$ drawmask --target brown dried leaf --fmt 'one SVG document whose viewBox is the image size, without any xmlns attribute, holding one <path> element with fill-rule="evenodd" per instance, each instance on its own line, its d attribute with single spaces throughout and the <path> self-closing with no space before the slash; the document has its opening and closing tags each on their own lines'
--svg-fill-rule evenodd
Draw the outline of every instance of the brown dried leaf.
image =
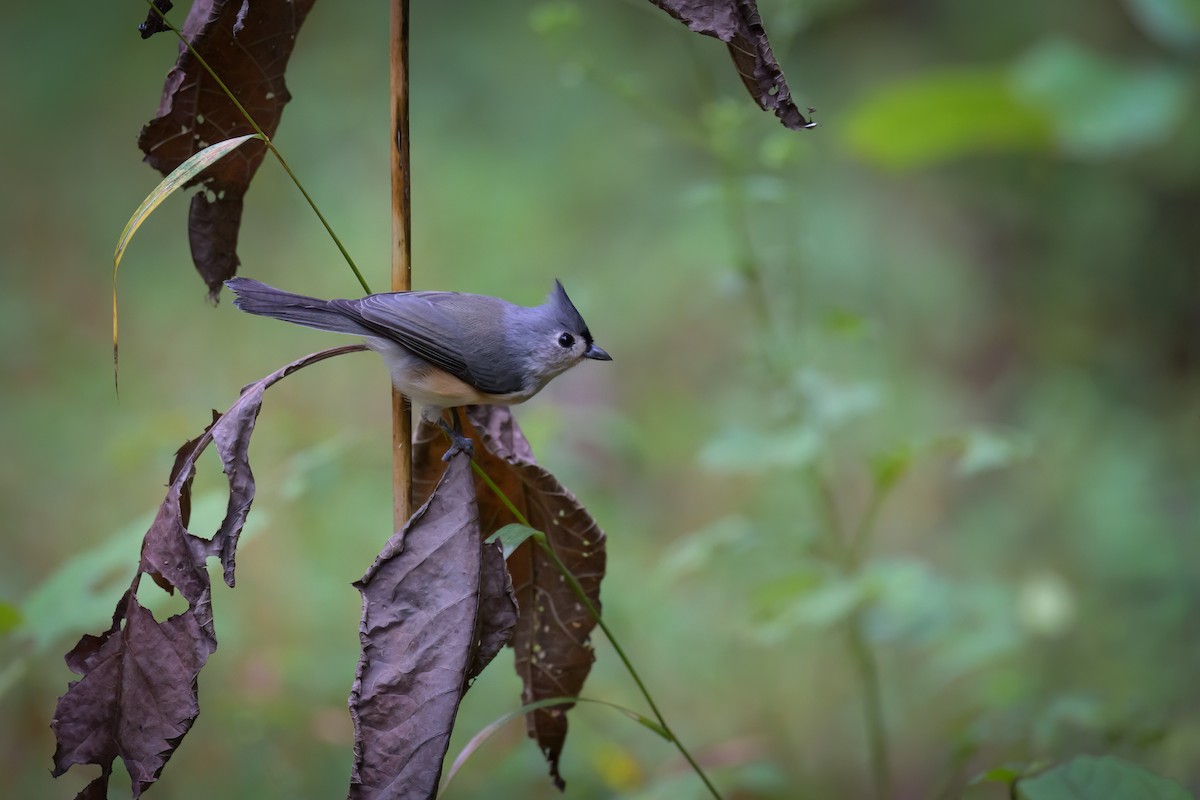
<svg viewBox="0 0 1200 800">
<path fill-rule="evenodd" d="M 804 117 L 793 101 L 786 79 L 772 51 L 757 8 L 757 0 L 649 0 L 688 26 L 689 30 L 718 39 L 727 43 L 736 68 L 745 86 L 762 109 L 773 111 L 785 126 L 792 129 L 813 128 L 815 123 Z"/>
<path fill-rule="evenodd" d="M 428 501 L 412 516 L 404 530 L 393 535 L 361 581 L 354 583 L 364 597 L 360 633 L 362 652 L 349 702 L 355 730 L 355 756 L 349 798 L 431 798 L 435 794 L 458 706 L 468 686 L 468 676 L 476 649 L 481 579 L 481 550 L 478 511 L 467 457 L 454 458 Z"/>
<path fill-rule="evenodd" d="M 171 470 L 167 495 L 143 540 L 139 564 L 129 591 L 118 602 L 110 629 L 98 637 L 86 634 L 65 658 L 70 669 L 81 676 L 59 700 L 51 725 L 57 738 L 53 775 L 58 776 L 74 764 L 98 764 L 102 773 L 78 795 L 78 800 L 105 797 L 114 759 L 121 756 L 132 778 L 135 798 L 155 781 L 198 714 L 197 682 L 200 669 L 217 646 L 211 607 L 211 586 L 206 566 L 208 556 L 221 557 L 227 582 L 232 585 L 236 543 L 255 492 L 246 452 L 265 390 L 294 371 L 332 356 L 366 349 L 360 344 L 318 352 L 297 360 L 248 387 L 224 415 L 214 415 L 214 421 L 199 438 L 186 442 L 179 450 Z M 230 486 L 230 499 L 225 519 L 211 541 L 195 536 L 187 528 L 191 484 L 199 457 L 210 441 L 216 441 Z M 148 575 L 167 592 L 177 589 L 188 602 L 188 609 L 160 623 L 136 601 L 136 594 L 142 575 Z"/>
<path fill-rule="evenodd" d="M 269 383 L 261 382 L 243 391 L 241 398 L 210 429 L 229 483 L 230 493 L 226 514 L 218 530 L 210 542 L 222 562 L 224 580 L 229 587 L 236 585 L 234 576 L 236 547 L 254 498 L 256 488 L 248 457 L 249 443 L 261 405 L 262 395 Z"/>
<path fill-rule="evenodd" d="M 479 624 L 475 640 L 478 644 L 467 677 L 472 682 L 511 639 L 518 620 L 518 607 L 513 587 L 500 544 L 496 542 L 491 544 L 482 543 Z"/>
<path fill-rule="evenodd" d="M 285 85 L 284 74 L 298 31 L 315 0 L 196 0 L 181 31 L 268 136 L 273 136 L 290 95 Z M 181 44 L 176 66 L 168 73 L 158 113 L 142 130 L 137 144 L 146 154 L 145 161 L 165 175 L 207 145 L 255 131 L 190 51 Z M 189 236 L 194 264 L 209 288 L 210 297 L 215 299 L 224 280 L 233 277 L 239 264 L 236 249 L 244 195 L 266 151 L 264 142 L 250 142 L 202 173 L 193 183 L 201 183 L 204 190 L 193 197 L 189 218 Z"/>
<path fill-rule="evenodd" d="M 208 554 L 208 542 L 190 533 L 183 522 L 181 496 L 185 484 L 190 483 L 195 471 L 195 459 L 207 443 L 202 441 L 194 450 L 184 469 L 169 488 L 168 493 L 143 541 L 138 573 L 134 580 L 135 587 L 141 574 L 149 574 L 156 583 L 168 593 L 178 589 L 189 604 L 188 613 L 194 614 L 209 652 L 216 649 L 216 639 L 211 610 L 211 586 L 205 562 Z"/>
<path fill-rule="evenodd" d="M 54 776 L 62 775 L 73 764 L 100 764 L 103 773 L 80 793 L 79 798 L 105 797 L 114 758 L 121 756 L 131 776 L 134 798 L 154 782 L 199 712 L 196 690 L 196 677 L 216 643 L 202 629 L 194 607 L 159 624 L 136 600 L 134 585 L 119 601 L 111 629 L 98 637 L 84 636 L 66 658 L 69 667 L 81 676 L 59 700 L 52 723 L 58 743 L 54 758 Z"/>
<path fill-rule="evenodd" d="M 182 483 L 180 491 L 180 520 L 185 527 L 189 524 L 190 516 L 190 500 L 192 480 L 194 476 L 195 449 L 202 441 L 207 442 L 207 437 L 212 427 L 220 418 L 220 414 L 214 410 L 212 423 L 207 426 L 202 434 L 196 438 L 185 442 L 176 452 L 174 462 L 168 478 L 168 487 L 173 485 L 181 473 L 186 469 L 191 470 Z"/>
<path fill-rule="evenodd" d="M 467 431 L 476 443 L 475 460 L 528 520 L 531 526 L 544 532 L 551 547 L 581 583 L 596 608 L 600 608 L 599 591 L 606 559 L 604 534 L 571 493 L 534 460 L 527 441 L 506 407 L 472 406 L 466 412 L 475 429 Z M 513 641 L 516 668 L 523 681 L 522 703 L 529 703 L 546 698 L 579 695 L 595 657 L 589 639 L 595 623 L 548 558 L 532 541 L 526 541 L 507 560 L 519 608 L 519 616 Z M 534 711 L 526 716 L 527 730 L 545 754 L 553 781 L 561 788 L 565 785 L 557 769 L 567 730 L 567 705 Z M 436 427 L 424 422 L 419 429 L 414 454 L 414 496 L 422 497 L 438 474 L 447 443 Z M 508 524 L 519 521 L 480 479 L 475 480 L 482 534 L 486 537 Z"/>
</svg>

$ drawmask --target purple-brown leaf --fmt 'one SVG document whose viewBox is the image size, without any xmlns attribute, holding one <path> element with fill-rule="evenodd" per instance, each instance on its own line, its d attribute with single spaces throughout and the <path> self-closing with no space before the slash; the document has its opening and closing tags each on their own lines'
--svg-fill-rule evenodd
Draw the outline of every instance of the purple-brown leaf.
<svg viewBox="0 0 1200 800">
<path fill-rule="evenodd" d="M 649 0 L 685 24 L 692 31 L 721 40 L 727 44 L 738 73 L 750 94 L 763 110 L 772 110 L 785 126 L 792 129 L 813 128 L 816 124 L 804 117 L 794 102 L 783 72 L 773 54 L 757 8 L 756 0 Z"/>
<path fill-rule="evenodd" d="M 550 473 L 535 463 L 528 444 L 507 407 L 473 406 L 466 413 L 475 429 L 468 431 L 476 443 L 474 459 L 535 528 L 545 533 L 548 543 L 576 577 L 595 606 L 600 609 L 599 591 L 606 558 L 604 534 L 577 500 Z M 533 541 L 526 541 L 507 560 L 520 612 L 512 642 L 516 669 L 523 682 L 522 702 L 527 703 L 551 697 L 579 695 L 594 660 L 590 634 L 596 624 L 549 559 Z M 552 779 L 561 789 L 564 784 L 557 767 L 566 736 L 568 704 L 532 712 L 526 716 L 527 732 L 535 739 L 549 763 Z M 418 432 L 414 456 L 414 495 L 422 497 L 436 477 L 447 444 L 437 428 L 424 422 Z M 480 479 L 475 487 L 483 536 L 518 520 Z"/>
<path fill-rule="evenodd" d="M 189 612 L 195 616 L 209 652 L 216 649 L 216 639 L 211 610 L 211 586 L 206 565 L 208 543 L 190 533 L 183 522 L 181 508 L 181 493 L 184 485 L 190 482 L 195 470 L 194 459 L 202 448 L 201 444 L 193 452 L 192 460 L 169 488 L 168 493 L 143 541 L 138 574 L 149 574 L 160 587 L 169 592 L 178 589 L 189 604 Z"/>
<path fill-rule="evenodd" d="M 261 407 L 262 395 L 267 385 L 256 384 L 248 389 L 227 413 L 214 423 L 211 433 L 229 483 L 230 493 L 226 514 L 218 530 L 212 538 L 212 545 L 222 563 L 224 580 L 229 587 L 236 585 L 234 576 L 236 547 L 254 498 L 256 488 L 248 456 L 249 442 Z"/>
<path fill-rule="evenodd" d="M 132 588 L 119 601 L 112 628 L 99 637 L 85 636 L 67 656 L 68 666 L 82 676 L 58 702 L 52 723 L 58 742 L 53 773 L 56 777 L 75 764 L 100 764 L 103 774 L 85 788 L 78 797 L 105 797 L 114 758 L 121 756 L 131 776 L 134 798 L 154 782 L 199 712 L 196 691 L 196 676 L 216 643 L 204 633 L 193 608 L 160 623 L 139 604 Z"/>
<path fill-rule="evenodd" d="M 274 135 L 289 95 L 283 76 L 299 30 L 315 0 L 195 0 L 181 32 L 269 137 Z M 143 129 L 137 142 L 146 155 L 145 161 L 165 175 L 207 145 L 256 131 L 189 50 L 181 44 L 176 66 L 168 73 L 157 115 Z M 239 263 L 236 251 L 244 195 L 265 153 L 265 144 L 257 141 L 248 143 L 202 173 L 194 182 L 204 187 L 193 199 L 189 216 L 189 238 L 194 264 L 209 288 L 210 297 L 216 297 L 224 280 L 234 276 Z"/>
<path fill-rule="evenodd" d="M 482 550 L 479 622 L 476 639 L 477 645 L 468 673 L 468 680 L 472 682 L 511 639 L 518 620 L 518 607 L 512 583 L 500 543 L 496 542 L 491 544 L 481 543 Z"/>
<path fill-rule="evenodd" d="M 404 530 L 393 535 L 357 587 L 364 597 L 360 634 L 362 653 L 349 702 L 355 730 L 355 759 L 349 794 L 350 798 L 433 798 L 459 703 L 468 686 L 469 672 L 475 657 L 479 623 L 482 554 L 478 516 L 468 458 L 460 456 L 453 459 L 429 500 L 412 516 Z"/>
<path fill-rule="evenodd" d="M 167 494 L 144 538 L 139 563 L 130 588 L 117 604 L 111 628 L 99 636 L 84 635 L 65 659 L 69 668 L 81 676 L 59 700 L 51 725 L 57 738 L 53 775 L 60 775 L 74 764 L 99 764 L 102 774 L 86 786 L 76 800 L 105 798 L 114 759 L 120 756 L 132 778 L 135 797 L 153 783 L 198 715 L 197 684 L 199 671 L 217 645 L 211 607 L 211 586 L 205 561 L 211 556 L 221 557 L 227 582 L 233 584 L 234 550 L 255 492 L 248 460 L 248 444 L 266 389 L 296 370 L 332 356 L 366 349 L 364 345 L 350 345 L 305 356 L 247 387 L 224 415 L 217 415 L 203 434 L 180 447 L 171 470 Z M 229 481 L 230 497 L 226 517 L 211 541 L 194 535 L 187 528 L 191 484 L 200 454 L 215 440 Z M 188 609 L 160 623 L 138 603 L 136 593 L 143 575 L 148 575 L 167 592 L 178 590 L 188 603 Z"/>
</svg>

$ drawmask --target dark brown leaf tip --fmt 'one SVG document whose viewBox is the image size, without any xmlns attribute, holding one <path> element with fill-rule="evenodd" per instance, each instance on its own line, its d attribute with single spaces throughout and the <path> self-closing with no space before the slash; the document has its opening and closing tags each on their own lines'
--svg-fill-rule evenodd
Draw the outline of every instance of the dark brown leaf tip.
<svg viewBox="0 0 1200 800">
<path fill-rule="evenodd" d="M 146 20 L 137 27 L 142 39 L 149 39 L 152 35 L 170 30 L 169 26 L 164 21 L 164 17 L 173 7 L 171 0 L 154 0 L 152 7 L 147 13 Z"/>
<path fill-rule="evenodd" d="M 782 70 L 773 53 L 757 7 L 756 0 L 649 0 L 689 27 L 692 31 L 721 40 L 727 44 L 737 71 L 748 91 L 762 109 L 772 110 L 785 126 L 792 129 L 808 129 L 816 127 L 816 123 L 805 117 L 796 105 Z"/>
</svg>

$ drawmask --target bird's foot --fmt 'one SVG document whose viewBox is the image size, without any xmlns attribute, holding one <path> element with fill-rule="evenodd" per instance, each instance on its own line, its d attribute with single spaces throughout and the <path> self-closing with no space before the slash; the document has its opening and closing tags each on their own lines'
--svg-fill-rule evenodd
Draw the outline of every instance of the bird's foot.
<svg viewBox="0 0 1200 800">
<path fill-rule="evenodd" d="M 459 433 L 449 432 L 451 439 L 451 444 L 449 448 L 442 458 L 443 462 L 448 462 L 456 455 L 464 452 L 469 459 L 473 456 L 473 443 L 471 439 Z"/>
<path fill-rule="evenodd" d="M 441 459 L 447 462 L 459 453 L 465 453 L 469 459 L 473 456 L 473 441 L 462 433 L 461 422 L 456 409 L 452 409 L 451 413 L 455 423 L 452 429 L 441 417 L 438 422 L 441 429 L 450 439 L 451 445 Z"/>
</svg>

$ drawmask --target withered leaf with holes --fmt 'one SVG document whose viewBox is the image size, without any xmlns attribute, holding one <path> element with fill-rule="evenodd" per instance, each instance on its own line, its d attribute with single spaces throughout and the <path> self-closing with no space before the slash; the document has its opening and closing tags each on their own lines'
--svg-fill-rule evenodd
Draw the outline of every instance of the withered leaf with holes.
<svg viewBox="0 0 1200 800">
<path fill-rule="evenodd" d="M 181 31 L 268 136 L 273 136 L 290 96 L 283 76 L 299 30 L 315 0 L 195 0 Z M 142 129 L 138 142 L 148 163 L 165 175 L 207 145 L 255 131 L 194 56 L 181 44 L 178 60 L 167 76 L 157 115 Z M 192 198 L 189 220 L 189 239 L 194 265 L 207 285 L 211 300 L 217 297 L 224 280 L 235 276 L 239 262 L 236 252 L 244 195 L 265 154 L 265 144 L 254 140 L 203 172 L 193 183 L 203 186 Z"/>
<path fill-rule="evenodd" d="M 181 446 L 171 469 L 167 495 L 144 538 L 138 565 L 129 590 L 118 601 L 110 629 L 98 636 L 85 635 L 66 657 L 68 667 L 80 676 L 59 699 L 51 725 L 57 739 L 53 774 L 58 777 L 75 764 L 99 764 L 102 773 L 78 795 L 78 800 L 106 797 L 114 760 L 120 756 L 132 778 L 135 798 L 156 780 L 199 713 L 197 693 L 199 671 L 217 645 L 211 606 L 211 586 L 205 561 L 211 556 L 221 558 L 226 582 L 233 586 L 236 545 L 255 493 L 248 459 L 248 444 L 266 389 L 296 370 L 335 355 L 365 350 L 365 345 L 351 345 L 308 355 L 246 387 L 237 401 L 200 435 Z M 226 516 L 211 540 L 194 535 L 188 530 L 191 486 L 199 456 L 211 441 L 216 443 L 229 483 L 230 495 Z M 144 574 L 168 592 L 179 591 L 189 604 L 186 610 L 160 622 L 138 602 L 137 592 Z"/>
<path fill-rule="evenodd" d="M 536 529 L 544 532 L 551 547 L 581 583 L 590 600 L 600 609 L 599 593 L 606 562 L 605 535 L 571 493 L 534 460 L 529 445 L 506 406 L 475 406 L 467 408 L 467 431 L 475 443 L 475 460 Z M 557 696 L 578 696 L 595 659 L 589 637 L 596 624 L 544 553 L 530 540 L 522 544 L 507 561 L 518 603 L 518 620 L 512 642 L 516 669 L 523 682 L 522 700 L 526 703 Z M 565 786 L 557 768 L 567 732 L 568 705 L 534 711 L 526 716 L 527 732 L 535 739 L 549 763 L 551 776 L 557 786 Z M 424 421 L 419 429 L 414 454 L 414 502 L 426 496 L 442 470 L 440 457 L 449 445 L 439 430 Z M 517 521 L 510 511 L 478 477 L 475 484 L 482 534 L 485 538 L 504 526 Z"/>
<path fill-rule="evenodd" d="M 792 129 L 813 128 L 815 124 L 803 116 L 793 99 L 784 75 L 772 51 L 757 8 L 756 0 L 649 0 L 694 31 L 726 42 L 740 77 L 751 95 L 763 110 L 772 110 L 785 126 Z"/>
</svg>

